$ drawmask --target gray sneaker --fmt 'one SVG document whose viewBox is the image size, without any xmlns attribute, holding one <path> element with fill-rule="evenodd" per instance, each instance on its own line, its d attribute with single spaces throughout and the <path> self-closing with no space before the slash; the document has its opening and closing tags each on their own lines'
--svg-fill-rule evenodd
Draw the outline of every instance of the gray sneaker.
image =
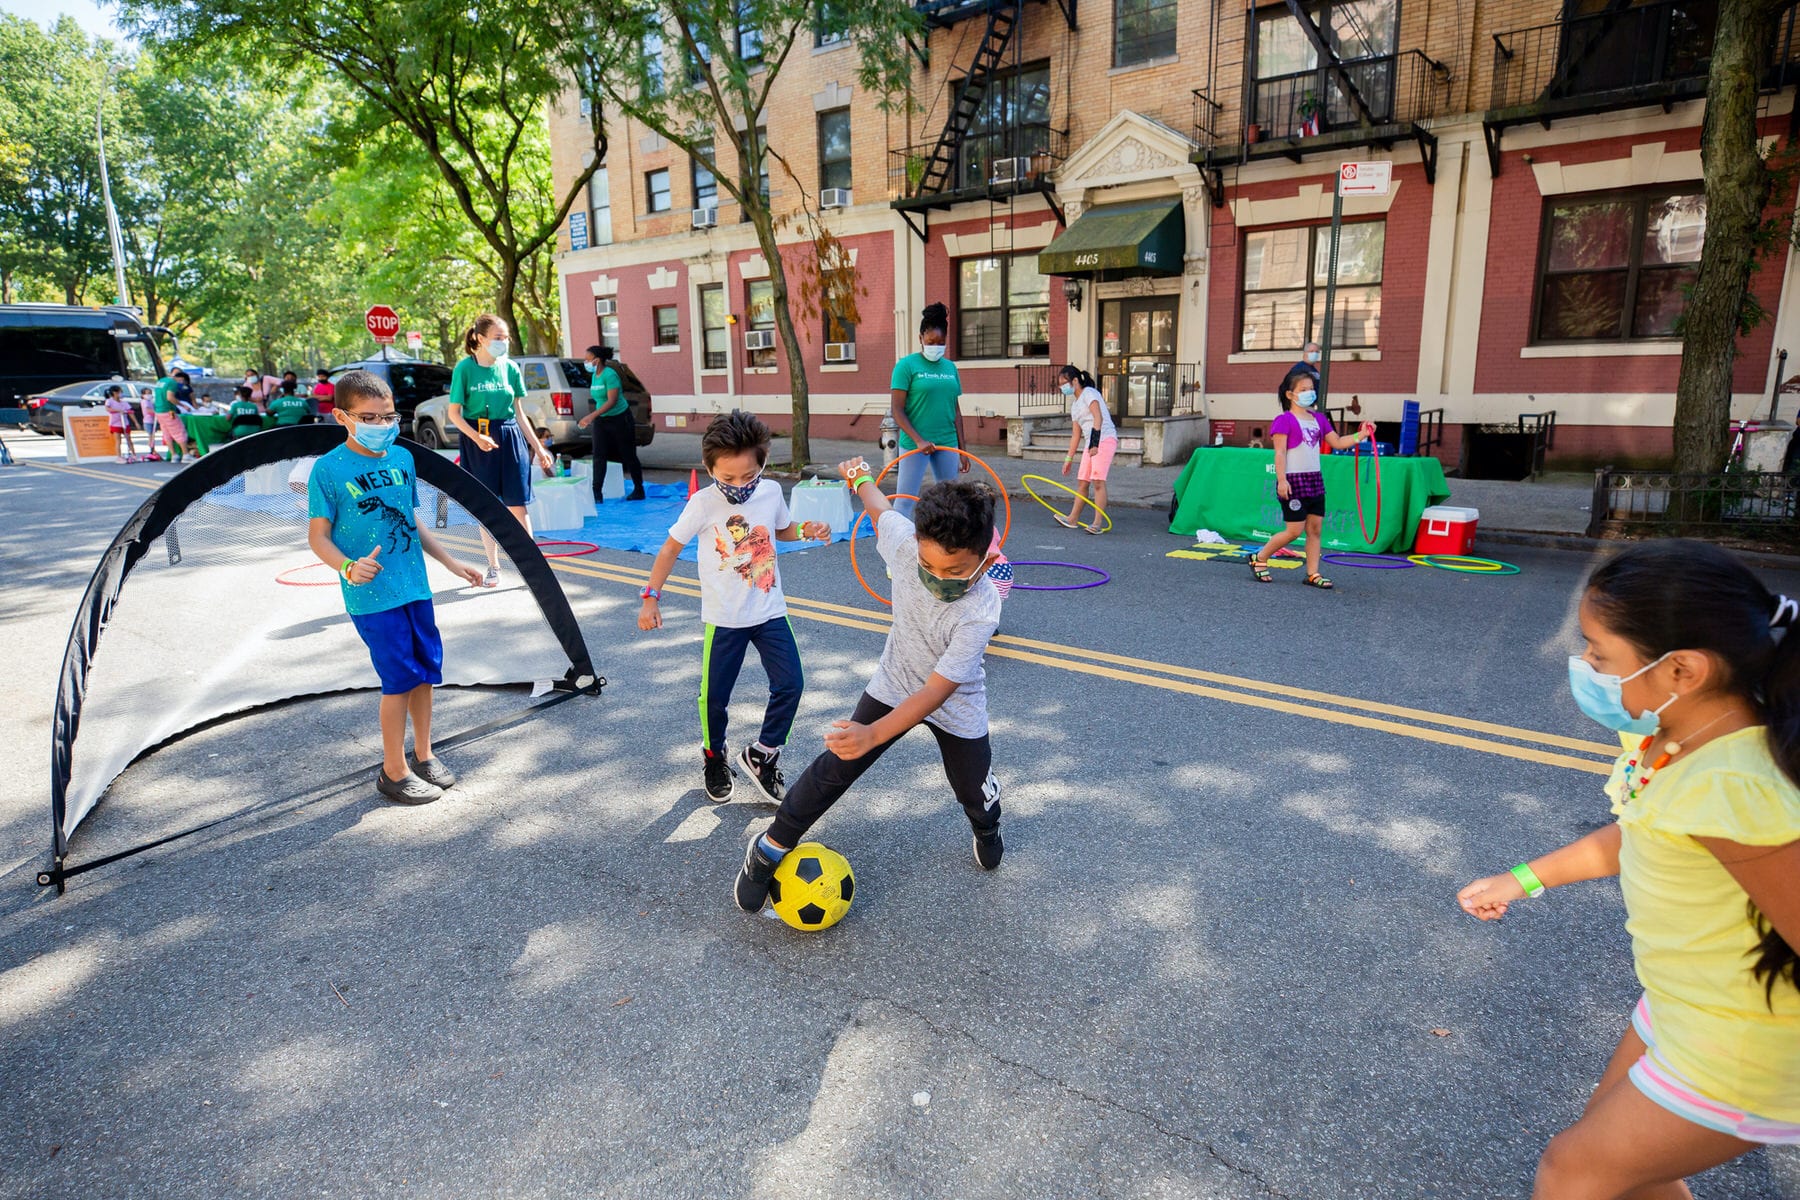
<svg viewBox="0 0 1800 1200">
<path fill-rule="evenodd" d="M 458 781 L 458 775 L 440 759 L 435 757 L 427 760 L 419 760 L 415 757 L 409 760 L 409 764 L 417 776 L 439 789 L 446 790 L 454 786 Z"/>
<path fill-rule="evenodd" d="M 390 779 L 383 768 L 378 771 L 377 790 L 382 796 L 398 804 L 413 806 L 429 803 L 441 797 L 443 793 L 441 788 L 410 772 L 398 781 Z"/>
<path fill-rule="evenodd" d="M 501 570 L 496 564 L 495 566 L 489 566 L 484 576 L 483 582 L 483 586 L 488 587 L 497 587 L 501 578 Z"/>
</svg>

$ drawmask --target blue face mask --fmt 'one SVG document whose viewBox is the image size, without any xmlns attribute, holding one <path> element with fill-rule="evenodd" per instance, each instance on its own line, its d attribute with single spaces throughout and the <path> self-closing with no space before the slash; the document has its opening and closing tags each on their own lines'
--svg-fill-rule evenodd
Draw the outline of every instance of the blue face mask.
<svg viewBox="0 0 1800 1200">
<path fill-rule="evenodd" d="M 1064 383 L 1060 385 L 1061 392 L 1066 396 L 1071 396 L 1075 394 L 1075 389 L 1073 385 L 1069 383 Z"/>
<path fill-rule="evenodd" d="M 1569 660 L 1569 676 L 1571 691 L 1578 706 L 1586 716 L 1612 731 L 1640 735 L 1654 735 L 1660 724 L 1660 715 L 1680 697 L 1672 693 L 1667 701 L 1657 709 L 1633 715 L 1622 700 L 1622 684 L 1641 675 L 1668 658 L 1666 654 L 1625 677 L 1601 674 L 1581 656 L 1571 656 Z"/>
<path fill-rule="evenodd" d="M 928 362 L 936 363 L 944 358 L 947 348 L 941 344 L 924 344 L 921 348 L 921 353 Z"/>
<path fill-rule="evenodd" d="M 1312 390 L 1303 390 L 1295 392 L 1296 403 L 1303 407 L 1309 408 L 1313 407 L 1316 402 L 1316 392 Z"/>
<path fill-rule="evenodd" d="M 723 482 L 714 477 L 714 484 L 724 498 L 732 505 L 740 505 L 746 503 L 754 493 L 760 482 L 760 472 L 759 475 L 749 483 L 744 485 L 730 485 Z"/>
<path fill-rule="evenodd" d="M 359 445 L 373 453 L 383 455 L 396 441 L 400 432 L 398 423 L 383 425 L 377 425 L 355 421 L 352 435 Z"/>
</svg>

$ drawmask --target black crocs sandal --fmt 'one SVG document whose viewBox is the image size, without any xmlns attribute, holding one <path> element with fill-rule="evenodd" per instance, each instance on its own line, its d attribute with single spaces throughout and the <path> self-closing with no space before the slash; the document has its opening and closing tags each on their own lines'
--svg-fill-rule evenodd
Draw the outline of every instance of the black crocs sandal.
<svg viewBox="0 0 1800 1200">
<path fill-rule="evenodd" d="M 442 789 L 428 782 L 419 776 L 410 772 L 398 781 L 390 779 L 383 769 L 378 771 L 377 790 L 385 798 L 395 803 L 412 806 L 425 804 L 439 799 L 443 793 Z"/>
<path fill-rule="evenodd" d="M 1259 583 L 1271 583 L 1273 578 L 1268 568 L 1268 562 L 1252 556 L 1249 560 L 1254 580 Z"/>
<path fill-rule="evenodd" d="M 1309 574 L 1305 580 L 1305 585 L 1325 590 L 1331 590 L 1335 587 L 1331 580 L 1319 574 Z"/>
<path fill-rule="evenodd" d="M 458 780 L 458 775 L 439 758 L 420 760 L 415 757 L 408 761 L 415 774 L 437 788 L 446 790 L 454 786 Z"/>
</svg>

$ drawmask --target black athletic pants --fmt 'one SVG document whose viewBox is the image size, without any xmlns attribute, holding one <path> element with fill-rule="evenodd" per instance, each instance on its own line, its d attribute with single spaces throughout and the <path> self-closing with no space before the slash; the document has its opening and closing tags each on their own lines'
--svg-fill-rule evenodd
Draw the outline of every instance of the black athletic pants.
<svg viewBox="0 0 1800 1200">
<path fill-rule="evenodd" d="M 810 828 L 898 738 L 878 745 L 857 760 L 843 760 L 828 750 L 820 754 L 789 787 L 767 836 L 775 843 L 790 849 L 799 843 Z M 991 743 L 987 734 L 975 739 L 960 738 L 925 722 L 938 743 L 948 782 L 976 831 L 987 832 L 997 828 L 1001 814 L 998 783 L 991 778 Z M 850 719 L 858 724 L 871 724 L 890 713 L 893 708 L 863 693 Z"/>
<path fill-rule="evenodd" d="M 591 425 L 593 450 L 592 461 L 593 468 L 592 483 L 594 501 L 600 504 L 608 462 L 617 462 L 633 482 L 633 492 L 643 492 L 642 473 L 637 454 L 635 424 L 629 409 L 615 415 L 596 419 Z"/>
</svg>

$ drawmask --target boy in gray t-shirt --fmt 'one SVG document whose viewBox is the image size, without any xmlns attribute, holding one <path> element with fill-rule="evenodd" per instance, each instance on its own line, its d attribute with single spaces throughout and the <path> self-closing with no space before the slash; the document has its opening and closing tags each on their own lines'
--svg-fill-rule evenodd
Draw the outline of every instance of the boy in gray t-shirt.
<svg viewBox="0 0 1800 1200">
<path fill-rule="evenodd" d="M 924 488 L 911 521 L 894 510 L 873 482 L 866 463 L 856 458 L 839 467 L 875 522 L 879 549 L 893 577 L 893 622 L 877 670 L 849 720 L 838 720 L 825 738 L 826 749 L 788 789 L 770 829 L 751 841 L 735 886 L 736 903 L 747 912 L 761 911 L 778 862 L 889 747 L 914 726 L 924 723 L 937 740 L 952 788 L 972 826 L 974 859 L 989 871 L 1001 862 L 999 786 L 992 773 L 983 656 L 1000 618 L 1001 599 L 987 572 L 997 557 L 993 550 L 995 494 L 984 484 L 964 480 Z"/>
</svg>

